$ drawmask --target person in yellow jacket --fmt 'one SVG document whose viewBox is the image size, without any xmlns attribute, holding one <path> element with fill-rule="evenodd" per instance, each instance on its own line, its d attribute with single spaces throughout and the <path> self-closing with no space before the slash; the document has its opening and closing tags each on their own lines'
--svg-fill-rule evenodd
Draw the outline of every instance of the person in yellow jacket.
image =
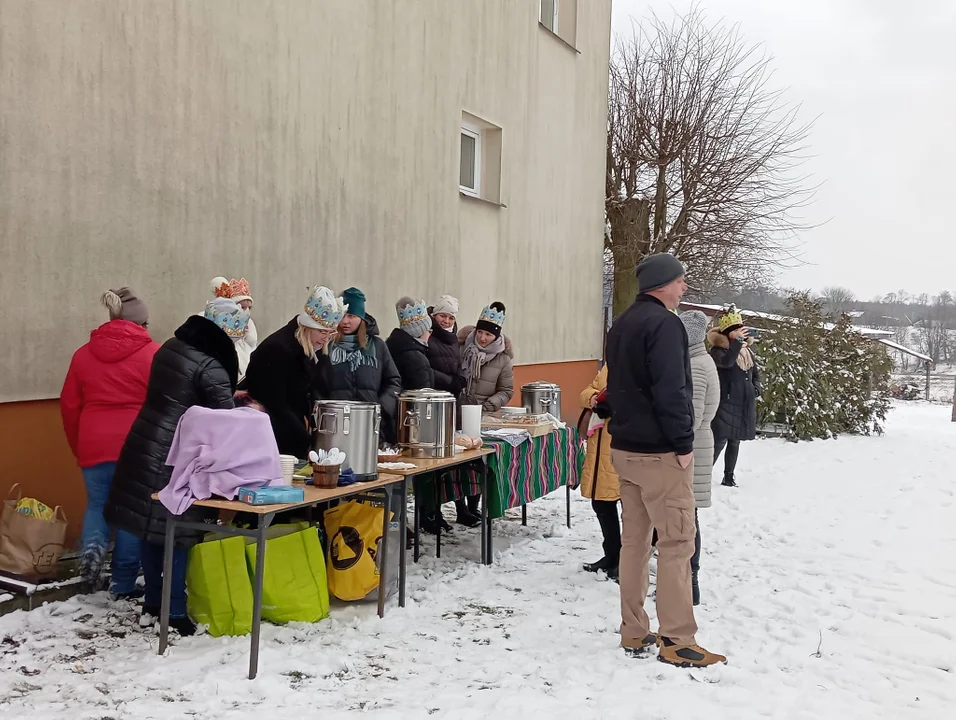
<svg viewBox="0 0 956 720">
<path fill-rule="evenodd" d="M 588 415 L 586 456 L 582 474 L 580 489 L 583 497 L 589 498 L 602 531 L 604 556 L 596 562 L 584 564 L 584 570 L 590 572 L 604 571 L 610 579 L 617 581 L 621 544 L 621 532 L 618 509 L 619 496 L 619 480 L 611 462 L 611 438 L 607 426 L 609 409 L 604 397 L 607 385 L 607 366 L 605 365 L 586 389 L 581 393 L 580 402 L 584 412 L 582 420 Z"/>
</svg>

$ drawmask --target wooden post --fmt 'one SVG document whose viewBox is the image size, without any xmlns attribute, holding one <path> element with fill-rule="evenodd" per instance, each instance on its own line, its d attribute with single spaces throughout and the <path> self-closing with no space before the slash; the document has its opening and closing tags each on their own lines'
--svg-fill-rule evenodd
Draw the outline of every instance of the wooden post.
<svg viewBox="0 0 956 720">
<path fill-rule="evenodd" d="M 953 407 L 952 416 L 951 418 L 952 422 L 956 422 L 956 387 L 954 387 Z"/>
<path fill-rule="evenodd" d="M 928 402 L 930 399 L 930 392 L 931 370 L 931 361 L 924 361 L 925 369 L 925 400 Z"/>
</svg>

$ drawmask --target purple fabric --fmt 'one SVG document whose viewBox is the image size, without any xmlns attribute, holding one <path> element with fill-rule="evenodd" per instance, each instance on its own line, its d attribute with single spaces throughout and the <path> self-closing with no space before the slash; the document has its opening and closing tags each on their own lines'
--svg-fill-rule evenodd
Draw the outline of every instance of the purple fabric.
<svg viewBox="0 0 956 720">
<path fill-rule="evenodd" d="M 166 462 L 173 470 L 169 484 L 159 494 L 160 501 L 171 513 L 179 515 L 186 511 L 194 500 L 203 500 L 214 496 L 234 500 L 239 487 L 258 487 L 281 481 L 282 474 L 277 445 L 268 414 L 246 407 L 224 410 L 192 406 L 181 416 Z"/>
</svg>

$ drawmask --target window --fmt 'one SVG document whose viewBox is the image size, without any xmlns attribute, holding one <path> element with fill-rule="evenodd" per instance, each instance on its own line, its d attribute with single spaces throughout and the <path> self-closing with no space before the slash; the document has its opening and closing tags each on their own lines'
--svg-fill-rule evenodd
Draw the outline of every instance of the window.
<svg viewBox="0 0 956 720">
<path fill-rule="evenodd" d="M 483 200 L 500 205 L 501 187 L 501 168 L 502 134 L 501 128 L 474 115 L 463 111 L 460 126 L 460 149 L 459 188 L 462 195 Z"/>
<path fill-rule="evenodd" d="M 461 128 L 460 191 L 471 196 L 479 197 L 481 190 L 481 132 L 479 127 L 463 124 Z"/>
<path fill-rule="evenodd" d="M 559 25 L 558 21 L 559 5 L 559 0 L 541 0 L 540 5 L 540 22 L 545 28 L 558 35 Z"/>
</svg>

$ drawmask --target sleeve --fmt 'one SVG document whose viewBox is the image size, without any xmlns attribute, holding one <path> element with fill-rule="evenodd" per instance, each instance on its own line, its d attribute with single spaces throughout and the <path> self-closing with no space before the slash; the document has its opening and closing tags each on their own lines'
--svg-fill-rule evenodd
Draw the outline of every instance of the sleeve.
<svg viewBox="0 0 956 720">
<path fill-rule="evenodd" d="M 762 396 L 762 378 L 757 357 L 751 350 L 754 364 L 752 370 L 752 380 L 757 397 Z"/>
<path fill-rule="evenodd" d="M 730 343 L 730 348 L 712 347 L 711 354 L 718 369 L 728 369 L 734 367 L 743 344 L 740 340 L 735 340 Z"/>
<path fill-rule="evenodd" d="M 78 458 L 79 422 L 83 404 L 82 391 L 76 368 L 76 357 L 75 354 L 69 368 L 60 396 L 60 409 L 65 433 L 73 455 Z"/>
<path fill-rule="evenodd" d="M 678 316 L 669 314 L 649 337 L 647 351 L 651 403 L 663 433 L 679 456 L 693 452 L 694 425 L 687 393 L 685 372 L 686 332 Z"/>
<path fill-rule="evenodd" d="M 205 401 L 204 406 L 211 409 L 231 409 L 235 407 L 231 380 L 228 373 L 219 362 L 210 359 L 201 367 L 199 375 L 199 385 Z"/>
<path fill-rule="evenodd" d="M 275 435 L 295 442 L 297 446 L 308 447 L 311 442 L 311 434 L 305 424 L 307 419 L 296 415 L 289 406 L 287 399 L 288 386 L 286 370 L 277 363 L 273 354 L 267 351 L 270 349 L 266 346 L 252 355 L 246 376 L 249 392 L 252 398 L 263 405 L 269 415 Z M 315 377 L 319 377 L 317 367 Z"/>
<path fill-rule="evenodd" d="M 486 411 L 495 412 L 499 410 L 511 400 L 514 394 L 513 365 L 511 358 L 506 356 L 506 362 L 502 367 L 497 379 L 496 392 L 483 403 L 483 406 Z"/>
<path fill-rule="evenodd" d="M 382 372 L 379 393 L 379 404 L 381 405 L 383 414 L 393 421 L 397 415 L 397 398 L 402 388 L 402 378 L 390 353 L 384 341 L 379 341 L 379 349 L 381 357 L 381 366 Z"/>
<path fill-rule="evenodd" d="M 693 387 L 694 429 L 695 433 L 702 427 L 709 387 L 708 389 L 707 375 L 705 370 L 697 365 L 692 365 Z M 711 362 L 706 356 L 702 356 L 706 361 Z"/>
<path fill-rule="evenodd" d="M 432 371 L 434 379 L 434 387 L 435 389 L 449 392 L 457 396 L 463 389 L 465 385 L 464 380 L 460 374 L 450 375 L 432 367 Z"/>
<path fill-rule="evenodd" d="M 599 372 L 592 381 L 582 392 L 580 396 L 580 406 L 585 409 L 590 409 L 590 404 L 592 399 L 606 388 L 607 384 L 607 364 Z"/>
</svg>

